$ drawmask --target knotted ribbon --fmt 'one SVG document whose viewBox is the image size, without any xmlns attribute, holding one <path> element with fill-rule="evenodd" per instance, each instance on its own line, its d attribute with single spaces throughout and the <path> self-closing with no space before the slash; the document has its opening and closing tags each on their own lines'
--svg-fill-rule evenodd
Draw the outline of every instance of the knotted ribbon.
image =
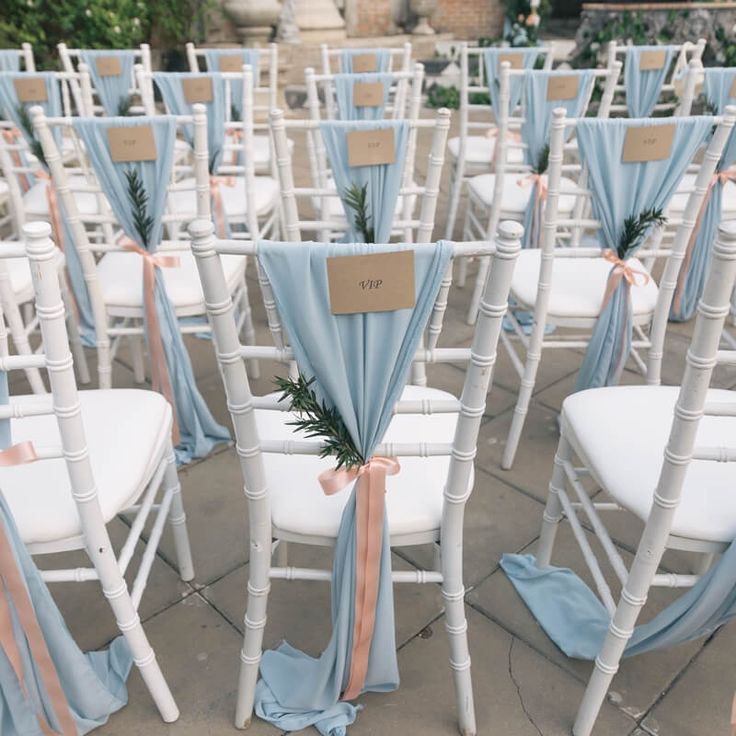
<svg viewBox="0 0 736 736">
<path fill-rule="evenodd" d="M 709 183 L 696 219 L 695 224 L 690 236 L 683 261 L 679 271 L 673 298 L 672 312 L 676 314 L 681 313 L 682 303 L 691 263 L 701 226 L 716 184 L 723 186 L 729 181 L 736 182 L 736 164 L 723 170 L 715 172 Z M 705 242 L 704 247 L 710 247 L 710 243 Z"/>
<path fill-rule="evenodd" d="M 127 237 L 123 237 L 120 242 L 125 249 L 138 254 L 143 258 L 143 288 L 144 306 L 148 328 L 148 344 L 151 364 L 152 384 L 153 390 L 162 394 L 172 407 L 172 442 L 175 447 L 180 441 L 180 435 L 172 386 L 165 355 L 160 326 L 155 300 L 155 279 L 156 267 L 165 268 L 174 268 L 180 266 L 180 258 L 176 256 L 159 254 L 152 254 Z"/>
<path fill-rule="evenodd" d="M 341 697 L 345 701 L 354 699 L 359 696 L 363 689 L 368 668 L 369 656 L 375 622 L 384 517 L 384 500 L 386 476 L 395 475 L 401 470 L 397 458 L 374 456 L 361 466 L 343 470 L 331 469 L 320 474 L 319 481 L 325 494 L 332 495 L 342 490 L 352 482 L 356 480 L 356 566 L 355 613 L 348 683 Z"/>
<path fill-rule="evenodd" d="M 11 446 L 0 452 L 0 467 L 6 467 L 33 462 L 39 459 L 34 446 L 32 442 L 28 441 L 24 441 Z"/>
<path fill-rule="evenodd" d="M 542 216 L 543 203 L 547 200 L 548 188 L 547 179 L 546 175 L 538 173 L 532 173 L 516 181 L 518 185 L 524 187 L 531 185 L 533 189 L 532 195 L 534 199 L 533 207 L 531 217 L 531 225 L 529 238 L 525 247 L 539 247 L 540 227 Z"/>
<path fill-rule="evenodd" d="M 235 186 L 235 176 L 230 176 L 209 175 L 210 187 L 213 203 L 213 214 L 218 238 L 226 238 L 228 234 L 225 207 L 221 189 L 221 185 L 229 187 Z"/>
</svg>

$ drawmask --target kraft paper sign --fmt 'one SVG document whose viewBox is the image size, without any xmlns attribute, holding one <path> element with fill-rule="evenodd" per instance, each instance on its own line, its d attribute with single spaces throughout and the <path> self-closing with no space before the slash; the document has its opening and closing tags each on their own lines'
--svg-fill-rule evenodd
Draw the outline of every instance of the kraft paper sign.
<svg viewBox="0 0 736 736">
<path fill-rule="evenodd" d="M 109 148 L 113 162 L 150 161 L 155 160 L 157 155 L 153 129 L 149 124 L 142 126 L 109 128 L 107 132 Z"/>
<path fill-rule="evenodd" d="M 673 124 L 657 126 L 635 127 L 627 130 L 624 142 L 623 157 L 623 162 L 641 162 L 663 160 L 670 157 L 675 129 Z"/>
<path fill-rule="evenodd" d="M 414 251 L 409 250 L 366 255 L 333 257 L 327 258 L 327 270 L 331 310 L 332 314 L 345 314 L 371 312 L 379 312 L 413 308 L 415 303 Z"/>
<path fill-rule="evenodd" d="M 377 72 L 378 67 L 376 54 L 357 54 L 352 57 L 353 73 L 370 73 Z"/>
<path fill-rule="evenodd" d="M 507 62 L 509 63 L 511 69 L 523 69 L 523 55 L 518 53 L 506 53 L 498 55 L 498 64 L 499 70 L 502 63 Z"/>
<path fill-rule="evenodd" d="M 665 66 L 666 53 L 664 49 L 662 50 L 641 51 L 639 59 L 639 71 L 661 70 Z"/>
<path fill-rule="evenodd" d="M 45 80 L 40 77 L 28 77 L 21 79 L 15 79 L 14 82 L 15 89 L 19 102 L 23 103 L 30 102 L 43 102 L 48 100 Z"/>
<path fill-rule="evenodd" d="M 384 97 L 384 85 L 380 82 L 371 83 L 361 82 L 356 82 L 353 86 L 353 105 L 361 107 L 379 107 L 383 105 Z"/>
<path fill-rule="evenodd" d="M 352 131 L 347 134 L 348 158 L 349 167 L 365 166 L 395 163 L 395 151 L 394 132 L 392 128 L 385 129 L 362 131 Z"/>
<path fill-rule="evenodd" d="M 119 57 L 109 56 L 104 56 L 96 58 L 95 63 L 97 72 L 100 77 L 117 76 L 121 75 L 122 71 Z"/>
<path fill-rule="evenodd" d="M 211 102 L 213 98 L 213 92 L 212 77 L 196 77 L 182 80 L 182 88 L 185 99 L 189 104 Z"/>
<path fill-rule="evenodd" d="M 242 54 L 234 54 L 230 55 L 224 55 L 219 58 L 219 70 L 222 72 L 241 72 L 244 61 Z"/>
<path fill-rule="evenodd" d="M 578 92 L 580 78 L 576 75 L 566 75 L 562 76 L 552 76 L 548 78 L 547 95 L 547 100 L 550 101 L 576 99 Z"/>
</svg>

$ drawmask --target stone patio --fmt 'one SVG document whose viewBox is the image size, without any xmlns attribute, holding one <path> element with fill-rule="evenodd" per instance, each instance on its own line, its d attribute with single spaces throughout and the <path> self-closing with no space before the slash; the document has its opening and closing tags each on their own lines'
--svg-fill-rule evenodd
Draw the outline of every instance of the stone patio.
<svg viewBox="0 0 736 736">
<path fill-rule="evenodd" d="M 567 659 L 542 633 L 498 567 L 501 554 L 534 548 L 558 435 L 556 418 L 562 399 L 570 392 L 581 353 L 572 350 L 546 353 L 514 470 L 501 471 L 500 460 L 519 381 L 502 347 L 480 437 L 475 488 L 466 515 L 465 563 L 466 597 L 479 735 L 549 736 L 568 735 L 591 665 Z M 248 573 L 247 514 L 237 457 L 233 448 L 223 448 L 210 457 L 180 470 L 197 575 L 194 585 L 181 583 L 176 575 L 170 537 L 164 540 L 142 603 L 141 616 L 182 712 L 178 723 L 162 724 L 136 670 L 130 677 L 130 704 L 96 732 L 101 736 L 218 736 L 235 732 L 232 723 Z M 736 649 L 736 629 L 728 626 L 708 639 L 624 662 L 594 732 L 599 736 L 695 736 L 727 734 L 734 684 L 733 654 Z M 365 708 L 350 731 L 354 736 L 400 734 L 436 736 L 456 734 L 455 707 L 439 588 L 434 585 L 397 587 L 396 618 L 401 686 L 395 693 L 362 697 Z M 321 583 L 273 581 L 265 643 L 269 648 L 284 639 L 317 655 L 329 637 L 329 587 Z M 84 649 L 104 647 L 116 633 L 115 623 L 98 586 L 89 583 L 51 586 L 70 627 Z M 218 421 L 229 424 L 222 388 L 210 342 L 189 340 L 198 382 Z M 471 288 L 452 291 L 443 344 L 457 344 L 469 335 L 464 316 Z M 669 334 L 664 378 L 671 383 L 680 378 L 689 327 L 677 326 Z M 612 527 L 625 557 L 630 560 L 640 523 L 624 515 Z M 397 569 L 422 568 L 432 561 L 427 549 L 406 547 L 393 554 Z M 451 366 L 429 369 L 429 383 L 457 393 L 463 373 Z M 567 528 L 563 526 L 555 561 L 584 571 Z M 327 566 L 329 553 L 291 546 L 291 564 Z M 266 323 L 255 278 L 250 273 L 251 293 L 261 343 L 267 344 Z M 124 352 L 115 367 L 115 386 L 135 385 Z M 653 592 L 649 612 L 658 610 L 674 597 L 669 591 Z M 435 236 L 443 234 L 447 186 L 446 172 Z M 277 734 L 277 730 L 255 718 L 249 731 L 255 735 Z M 730 388 L 736 384 L 736 373 L 719 372 L 717 385 Z M 692 561 L 672 555 L 666 563 L 686 569 Z M 123 521 L 112 524 L 114 537 L 123 538 Z M 254 389 L 269 391 L 269 379 L 260 379 Z M 624 375 L 627 382 L 642 381 L 633 371 Z M 272 366 L 263 365 L 263 376 L 272 376 Z M 307 164 L 296 162 L 303 177 Z"/>
</svg>

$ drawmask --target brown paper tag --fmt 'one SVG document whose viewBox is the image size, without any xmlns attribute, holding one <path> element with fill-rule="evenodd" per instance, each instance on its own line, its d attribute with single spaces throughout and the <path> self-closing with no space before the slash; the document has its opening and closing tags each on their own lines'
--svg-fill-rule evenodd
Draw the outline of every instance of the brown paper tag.
<svg viewBox="0 0 736 736">
<path fill-rule="evenodd" d="M 735 76 L 731 85 L 729 92 L 729 97 L 732 98 L 736 98 L 736 76 Z"/>
<path fill-rule="evenodd" d="M 384 88 L 381 82 L 370 83 L 362 82 L 355 82 L 353 86 L 353 102 L 354 106 L 363 107 L 379 107 L 383 105 L 384 99 Z"/>
<path fill-rule="evenodd" d="M 212 78 L 207 76 L 182 79 L 182 86 L 184 97 L 189 104 L 211 102 L 213 98 L 213 87 Z"/>
<path fill-rule="evenodd" d="M 122 70 L 119 57 L 111 56 L 102 56 L 96 58 L 95 63 L 98 75 L 102 77 L 115 76 L 119 76 L 122 74 Z"/>
<path fill-rule="evenodd" d="M 500 69 L 502 62 L 509 62 L 511 69 L 523 69 L 523 55 L 520 53 L 503 53 L 498 56 L 498 68 Z"/>
<path fill-rule="evenodd" d="M 639 59 L 639 71 L 661 70 L 665 64 L 666 53 L 664 49 L 658 50 L 641 51 Z"/>
<path fill-rule="evenodd" d="M 641 162 L 663 160 L 670 157 L 675 129 L 675 124 L 666 125 L 634 127 L 627 130 L 624 142 L 623 155 L 623 162 Z"/>
<path fill-rule="evenodd" d="M 19 102 L 23 103 L 30 102 L 43 102 L 48 100 L 45 80 L 41 77 L 25 77 L 25 74 L 23 79 L 18 78 L 14 80 L 15 89 Z"/>
<path fill-rule="evenodd" d="M 370 73 L 377 72 L 378 66 L 376 54 L 357 54 L 352 57 L 352 65 L 354 73 Z"/>
<path fill-rule="evenodd" d="M 413 308 L 415 303 L 414 251 L 409 250 L 354 256 L 331 257 L 327 259 L 327 268 L 331 310 L 333 314 L 344 314 L 370 312 L 379 312 Z"/>
<path fill-rule="evenodd" d="M 109 148 L 113 162 L 148 161 L 156 160 L 157 155 L 153 129 L 150 125 L 131 127 L 115 127 L 107 130 Z"/>
<path fill-rule="evenodd" d="M 219 57 L 219 72 L 241 72 L 245 62 L 242 54 L 234 54 L 230 55 L 224 55 Z"/>
<path fill-rule="evenodd" d="M 386 129 L 359 131 L 352 131 L 347 134 L 348 156 L 348 163 L 349 167 L 365 166 L 395 163 L 395 152 L 394 131 L 391 127 Z"/>
<path fill-rule="evenodd" d="M 578 75 L 566 75 L 562 76 L 552 76 L 548 77 L 547 96 L 548 101 L 568 100 L 575 99 L 578 93 L 579 79 Z"/>
</svg>

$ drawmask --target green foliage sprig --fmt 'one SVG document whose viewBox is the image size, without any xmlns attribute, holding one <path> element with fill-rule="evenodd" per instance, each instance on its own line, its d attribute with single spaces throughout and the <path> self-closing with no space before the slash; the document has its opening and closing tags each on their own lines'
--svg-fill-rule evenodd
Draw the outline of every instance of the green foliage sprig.
<svg viewBox="0 0 736 736">
<path fill-rule="evenodd" d="M 548 168 L 549 164 L 549 160 L 550 148 L 548 144 L 546 144 L 541 151 L 536 164 L 532 170 L 535 174 L 542 174 L 546 172 Z"/>
<path fill-rule="evenodd" d="M 238 108 L 233 104 L 231 104 L 230 115 L 230 120 L 233 122 L 242 122 L 242 117 L 240 112 Z"/>
<path fill-rule="evenodd" d="M 129 116 L 131 113 L 131 108 L 132 104 L 131 100 L 129 96 L 125 96 L 120 98 L 117 109 L 117 115 L 123 117 Z"/>
<path fill-rule="evenodd" d="M 345 204 L 355 212 L 354 225 L 357 230 L 362 234 L 365 243 L 373 243 L 375 240 L 375 233 L 373 228 L 370 223 L 370 216 L 368 215 L 367 196 L 367 184 L 361 186 L 357 184 L 352 184 L 345 194 Z"/>
<path fill-rule="evenodd" d="M 279 402 L 289 398 L 291 410 L 301 417 L 287 423 L 296 427 L 310 438 L 320 438 L 323 442 L 319 457 L 335 456 L 337 469 L 344 468 L 348 469 L 365 464 L 364 459 L 356 447 L 340 415 L 335 408 L 327 406 L 324 401 L 319 401 L 312 387 L 314 377 L 307 379 L 300 373 L 296 379 L 277 377 L 273 381 L 280 392 Z"/>
<path fill-rule="evenodd" d="M 21 104 L 17 109 L 20 125 L 29 140 L 29 147 L 31 151 L 45 169 L 48 170 L 48 166 L 41 143 L 35 136 L 32 122 L 26 106 Z"/>
<path fill-rule="evenodd" d="M 134 224 L 136 231 L 141 239 L 143 246 L 148 249 L 150 242 L 150 237 L 154 222 L 153 217 L 149 216 L 147 211 L 148 195 L 136 169 L 129 169 L 124 172 L 127 182 L 128 197 L 132 207 Z"/>
<path fill-rule="evenodd" d="M 638 246 L 652 227 L 658 227 L 664 225 L 667 221 L 663 214 L 661 209 L 650 208 L 643 211 L 637 215 L 633 215 L 628 217 L 624 220 L 624 224 L 617 249 L 617 256 L 623 260 L 626 258 L 629 252 Z"/>
</svg>

